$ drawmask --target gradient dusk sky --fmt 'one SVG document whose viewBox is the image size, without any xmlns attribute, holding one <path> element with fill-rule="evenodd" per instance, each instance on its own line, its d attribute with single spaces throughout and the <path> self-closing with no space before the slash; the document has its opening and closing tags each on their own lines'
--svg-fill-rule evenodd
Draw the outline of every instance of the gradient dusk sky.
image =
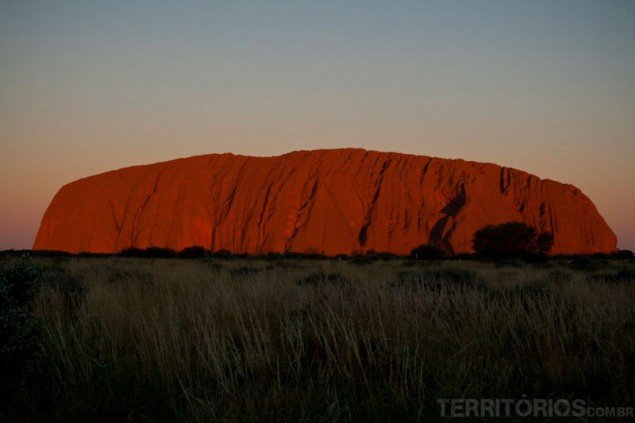
<svg viewBox="0 0 635 423">
<path fill-rule="evenodd" d="M 301 149 L 356 147 L 497 163 L 577 186 L 592 199 L 618 237 L 620 248 L 635 249 L 635 1 L 245 1 L 1 1 L 0 8 L 0 249 L 31 248 L 43 212 L 62 184 L 111 169 L 218 151 L 252 155 L 274 155 Z"/>
</svg>

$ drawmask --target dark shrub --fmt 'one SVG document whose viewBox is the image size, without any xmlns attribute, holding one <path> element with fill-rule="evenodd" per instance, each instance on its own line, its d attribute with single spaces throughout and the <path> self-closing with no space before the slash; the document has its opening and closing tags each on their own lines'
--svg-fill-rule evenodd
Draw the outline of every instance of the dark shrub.
<svg viewBox="0 0 635 423">
<path fill-rule="evenodd" d="M 157 247 L 150 247 L 145 250 L 144 257 L 151 258 L 171 258 L 176 257 L 177 253 L 173 250 L 167 248 Z"/>
<path fill-rule="evenodd" d="M 212 255 L 213 257 L 222 258 L 230 258 L 232 257 L 232 253 L 229 250 L 223 249 L 215 251 Z"/>
<path fill-rule="evenodd" d="M 548 255 L 551 251 L 553 247 L 554 241 L 553 233 L 542 232 L 537 236 L 536 241 L 536 245 L 538 254 L 543 255 Z"/>
<path fill-rule="evenodd" d="M 204 247 L 200 246 L 191 246 L 185 248 L 178 253 L 178 257 L 183 258 L 201 258 L 207 256 L 209 253 Z"/>
<path fill-rule="evenodd" d="M 430 245 L 420 245 L 412 250 L 410 254 L 411 258 L 423 260 L 436 260 L 444 258 L 445 256 L 444 252 L 440 249 L 434 246 Z"/>
<path fill-rule="evenodd" d="M 578 270 L 589 271 L 597 271 L 602 269 L 608 266 L 609 262 L 604 259 L 581 256 L 573 258 L 570 262 L 570 267 Z"/>
<path fill-rule="evenodd" d="M 311 252 L 309 253 L 303 254 L 302 258 L 309 259 L 315 259 L 319 260 L 326 259 L 326 257 L 324 254 L 316 252 Z"/>
<path fill-rule="evenodd" d="M 273 252 L 269 252 L 265 257 L 267 260 L 274 261 L 280 260 L 284 258 L 284 255 L 280 253 Z"/>
<path fill-rule="evenodd" d="M 12 249 L 8 250 L 4 250 L 0 251 L 0 257 L 70 257 L 74 255 L 66 251 L 49 250 L 17 250 Z"/>
<path fill-rule="evenodd" d="M 372 249 L 367 251 L 364 255 L 367 258 L 373 261 L 378 260 L 389 260 L 398 258 L 400 257 L 395 254 L 387 252 L 378 252 Z"/>
<path fill-rule="evenodd" d="M 290 251 L 285 253 L 285 258 L 294 259 L 301 259 L 305 258 L 305 253 L 293 252 Z"/>
<path fill-rule="evenodd" d="M 122 250 L 118 253 L 119 256 L 126 257 L 141 257 L 143 251 L 144 250 L 132 247 L 131 248 L 127 248 Z"/>
<path fill-rule="evenodd" d="M 173 250 L 167 248 L 155 247 L 150 247 L 145 249 L 133 248 L 135 247 L 122 250 L 118 255 L 125 257 L 148 258 L 172 258 L 177 256 L 177 253 Z"/>
<path fill-rule="evenodd" d="M 498 259 L 511 257 L 524 258 L 528 258 L 537 255 L 544 255 L 549 253 L 553 244 L 553 235 L 546 233 L 542 233 L 538 234 L 534 228 L 521 222 L 509 222 L 498 225 L 488 225 L 477 231 L 474 235 L 472 244 L 475 252 L 479 256 Z"/>
<path fill-rule="evenodd" d="M 21 259 L 17 260 L 0 260 L 0 375 L 0 408 L 5 408 L 4 404 L 9 404 L 12 400 L 18 389 L 22 387 L 36 368 L 40 347 L 40 322 L 31 313 L 32 303 L 39 288 L 42 275 L 42 269 L 29 260 Z"/>
<path fill-rule="evenodd" d="M 373 262 L 372 258 L 368 257 L 364 255 L 353 255 L 349 261 L 350 263 L 358 265 L 365 265 L 370 264 Z"/>
<path fill-rule="evenodd" d="M 569 264 L 572 268 L 579 269 L 588 269 L 592 267 L 592 262 L 590 258 L 586 257 L 576 257 L 571 260 Z"/>
<path fill-rule="evenodd" d="M 371 250 L 368 250 L 363 254 L 367 257 L 371 259 L 375 259 L 377 256 L 377 252 L 373 249 L 369 249 Z"/>
<path fill-rule="evenodd" d="M 633 259 L 634 255 L 633 251 L 629 250 L 620 250 L 613 253 L 611 253 L 609 257 L 615 259 Z"/>
<path fill-rule="evenodd" d="M 314 249 L 308 249 L 307 251 L 301 252 L 287 251 L 284 255 L 285 258 L 296 259 L 316 259 L 320 260 L 328 257 L 321 252 Z"/>
<path fill-rule="evenodd" d="M 401 258 L 401 257 L 396 254 L 387 252 L 374 252 L 372 257 L 370 257 L 371 259 L 376 260 L 393 260 Z"/>
<path fill-rule="evenodd" d="M 102 253 L 84 252 L 80 252 L 74 255 L 75 257 L 88 258 L 107 257 L 112 256 L 112 254 L 106 253 Z"/>
</svg>

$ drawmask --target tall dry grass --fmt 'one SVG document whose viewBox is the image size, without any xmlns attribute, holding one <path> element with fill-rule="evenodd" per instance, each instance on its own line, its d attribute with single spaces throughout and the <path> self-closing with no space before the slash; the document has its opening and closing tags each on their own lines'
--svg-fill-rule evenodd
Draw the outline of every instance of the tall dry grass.
<svg viewBox="0 0 635 423">
<path fill-rule="evenodd" d="M 544 265 L 501 266 L 472 262 L 420 263 L 396 260 L 360 264 L 323 260 L 154 260 L 111 258 L 42 260 L 45 265 L 82 283 L 84 290 L 46 284 L 36 299 L 35 312 L 44 322 L 42 370 L 21 396 L 18 417 L 37 420 L 244 421 L 426 420 L 439 414 L 436 398 L 518 398 L 523 394 L 537 398 L 582 398 L 599 405 L 626 405 L 633 401 L 635 345 L 635 286 L 631 264 L 609 264 L 597 270 L 578 270 L 563 262 Z M 612 277 L 622 270 L 625 278 Z"/>
</svg>

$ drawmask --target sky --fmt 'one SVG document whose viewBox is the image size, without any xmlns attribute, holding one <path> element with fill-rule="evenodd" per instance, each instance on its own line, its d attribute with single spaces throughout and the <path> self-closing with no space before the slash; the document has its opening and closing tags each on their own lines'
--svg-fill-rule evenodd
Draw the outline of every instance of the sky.
<svg viewBox="0 0 635 423">
<path fill-rule="evenodd" d="M 386 1 L 42 1 L 0 0 L 0 249 L 31 248 L 39 223 L 50 200 L 62 185 L 85 176 L 118 168 L 201 154 L 228 152 L 251 155 L 276 155 L 295 150 L 352 147 L 497 163 L 577 186 L 590 197 L 617 235 L 620 249 L 635 249 L 635 1 L 598 1 Z"/>
</svg>

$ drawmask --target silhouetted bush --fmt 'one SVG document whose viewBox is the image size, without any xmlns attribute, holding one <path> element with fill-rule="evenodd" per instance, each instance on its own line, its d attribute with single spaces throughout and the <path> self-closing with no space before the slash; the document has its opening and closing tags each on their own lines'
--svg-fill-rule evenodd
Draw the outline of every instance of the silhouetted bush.
<svg viewBox="0 0 635 423">
<path fill-rule="evenodd" d="M 424 244 L 417 247 L 412 250 L 410 254 L 411 258 L 422 260 L 436 260 L 444 258 L 445 256 L 444 252 L 441 249 L 431 245 Z"/>
<path fill-rule="evenodd" d="M 274 261 L 280 260 L 284 258 L 285 257 L 283 254 L 274 252 L 269 252 L 265 257 L 267 260 Z"/>
<path fill-rule="evenodd" d="M 51 250 L 17 250 L 12 249 L 0 251 L 0 257 L 64 257 L 70 257 L 75 255 L 68 252 L 63 251 Z"/>
<path fill-rule="evenodd" d="M 396 254 L 387 252 L 374 252 L 374 253 L 370 258 L 374 260 L 394 260 L 402 258 L 402 257 Z"/>
<path fill-rule="evenodd" d="M 141 249 L 130 247 L 132 248 L 128 248 L 121 250 L 118 254 L 119 256 L 126 257 L 141 257 L 143 250 Z"/>
<path fill-rule="evenodd" d="M 538 234 L 534 228 L 526 224 L 519 222 L 510 222 L 497 225 L 488 225 L 477 231 L 474 235 L 472 244 L 475 252 L 478 256 L 497 259 L 513 257 L 525 259 L 548 254 L 551 250 L 553 243 L 553 236 L 548 233 L 542 233 Z"/>
<path fill-rule="evenodd" d="M 314 259 L 320 260 L 328 258 L 324 255 L 324 254 L 316 252 L 310 252 L 308 253 L 304 253 L 299 256 L 300 258 L 309 259 Z"/>
<path fill-rule="evenodd" d="M 222 250 L 218 250 L 212 253 L 212 256 L 218 258 L 230 258 L 232 257 L 232 253 L 228 250 L 224 249 L 220 249 Z"/>
<path fill-rule="evenodd" d="M 620 250 L 615 252 L 611 253 L 609 257 L 615 259 L 633 259 L 635 256 L 632 250 Z"/>
<path fill-rule="evenodd" d="M 607 260 L 600 258 L 596 258 L 585 256 L 579 256 L 572 259 L 569 264 L 571 268 L 583 271 L 596 271 L 600 270 L 609 266 L 609 262 Z"/>
<path fill-rule="evenodd" d="M 145 249 L 133 248 L 128 248 L 121 251 L 118 255 L 124 257 L 149 258 L 172 258 L 177 257 L 177 253 L 173 250 L 167 248 L 157 247 L 150 247 Z"/>
<path fill-rule="evenodd" d="M 89 258 L 98 258 L 109 257 L 113 256 L 113 254 L 107 253 L 103 253 L 83 252 L 79 252 L 79 253 L 72 255 L 74 254 L 68 254 L 74 257 Z"/>
<path fill-rule="evenodd" d="M 201 258 L 209 255 L 209 251 L 204 248 L 205 247 L 199 246 L 191 246 L 185 248 L 178 253 L 178 258 Z"/>
<path fill-rule="evenodd" d="M 152 258 L 171 258 L 176 257 L 177 253 L 172 249 L 157 247 L 150 247 L 145 250 L 145 257 Z"/>
<path fill-rule="evenodd" d="M 353 264 L 360 265 L 365 265 L 370 264 L 374 261 L 371 258 L 366 255 L 359 254 L 355 254 L 350 258 L 349 262 Z"/>
<path fill-rule="evenodd" d="M 537 235 L 536 242 L 537 253 L 541 255 L 545 255 L 549 254 L 552 250 L 554 242 L 554 238 L 552 233 L 543 232 Z"/>
<path fill-rule="evenodd" d="M 372 260 L 376 259 L 378 254 L 374 249 L 369 249 L 371 250 L 366 251 L 364 255 L 368 258 Z"/>
</svg>

